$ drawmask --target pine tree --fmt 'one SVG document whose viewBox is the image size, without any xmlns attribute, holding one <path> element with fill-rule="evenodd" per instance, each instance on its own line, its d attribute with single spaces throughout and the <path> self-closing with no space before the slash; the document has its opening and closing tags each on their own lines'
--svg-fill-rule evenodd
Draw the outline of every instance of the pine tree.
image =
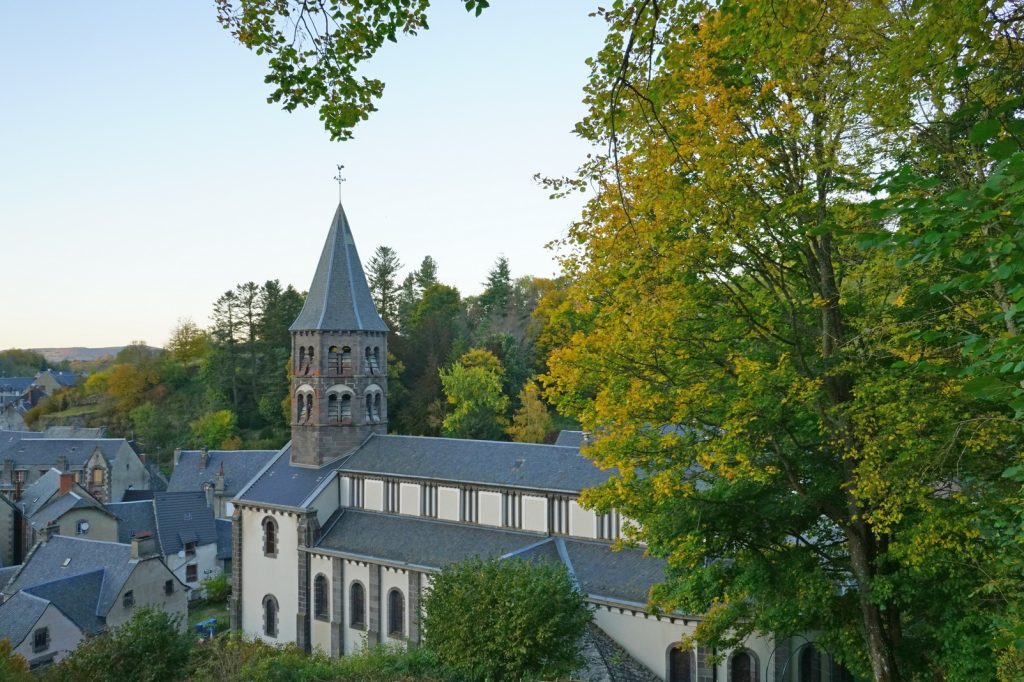
<svg viewBox="0 0 1024 682">
<path fill-rule="evenodd" d="M 382 245 L 378 247 L 368 264 L 368 282 L 371 294 L 380 315 L 390 327 L 394 327 L 398 320 L 399 312 L 399 300 L 400 288 L 397 282 L 398 271 L 403 267 L 395 251 L 390 247 Z"/>
</svg>

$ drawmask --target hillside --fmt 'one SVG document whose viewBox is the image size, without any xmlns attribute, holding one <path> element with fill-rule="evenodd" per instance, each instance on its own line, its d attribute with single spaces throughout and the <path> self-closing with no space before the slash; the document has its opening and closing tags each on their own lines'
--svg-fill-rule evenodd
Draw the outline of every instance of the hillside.
<svg viewBox="0 0 1024 682">
<path fill-rule="evenodd" d="M 43 348 L 35 348 L 30 350 L 42 354 L 49 363 L 59 363 L 65 360 L 89 362 L 94 361 L 104 356 L 114 357 L 124 346 L 91 348 L 83 347 Z"/>
</svg>

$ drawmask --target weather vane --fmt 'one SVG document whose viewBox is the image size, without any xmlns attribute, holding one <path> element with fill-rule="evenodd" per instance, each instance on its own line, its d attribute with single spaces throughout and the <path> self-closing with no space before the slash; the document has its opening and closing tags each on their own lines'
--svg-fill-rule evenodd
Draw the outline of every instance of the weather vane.
<svg viewBox="0 0 1024 682">
<path fill-rule="evenodd" d="M 342 171 L 344 168 L 344 164 L 337 164 L 337 175 L 333 177 L 337 181 L 339 189 L 339 204 L 341 201 L 341 187 L 342 183 L 346 180 L 342 175 Z"/>
</svg>

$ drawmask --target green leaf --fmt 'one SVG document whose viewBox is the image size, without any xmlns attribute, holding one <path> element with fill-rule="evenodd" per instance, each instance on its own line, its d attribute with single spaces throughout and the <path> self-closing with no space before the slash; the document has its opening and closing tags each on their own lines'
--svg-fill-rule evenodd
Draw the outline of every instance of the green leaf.
<svg viewBox="0 0 1024 682">
<path fill-rule="evenodd" d="M 1007 138 L 997 141 L 988 147 L 987 152 L 991 157 L 997 160 L 1001 160 L 1008 157 L 1018 150 L 1019 146 L 1017 142 L 1012 138 Z"/>
<path fill-rule="evenodd" d="M 1001 127 L 998 119 L 984 119 L 976 124 L 969 133 L 969 138 L 972 143 L 978 144 L 982 144 L 995 137 L 998 133 Z"/>
</svg>

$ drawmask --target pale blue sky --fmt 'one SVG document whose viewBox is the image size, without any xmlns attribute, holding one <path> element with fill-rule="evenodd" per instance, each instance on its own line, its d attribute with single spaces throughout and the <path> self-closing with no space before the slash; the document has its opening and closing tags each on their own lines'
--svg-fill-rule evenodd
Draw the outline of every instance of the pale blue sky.
<svg viewBox="0 0 1024 682">
<path fill-rule="evenodd" d="M 430 31 L 387 47 L 365 70 L 388 84 L 378 112 L 346 143 L 331 143 L 313 110 L 288 114 L 267 103 L 263 59 L 237 45 L 216 22 L 212 0 L 93 2 L 66 0 L 51 3 L 11 2 L 0 5 L 0 248 L 5 293 L 0 300 L 0 348 L 123 344 L 137 338 L 159 346 L 179 318 L 188 317 L 205 326 L 213 299 L 239 281 L 275 278 L 305 290 L 311 278 L 337 199 L 334 163 L 345 163 L 344 203 L 364 262 L 379 244 L 392 245 L 408 267 L 429 253 L 439 261 L 441 279 L 474 294 L 499 253 L 509 257 L 514 274 L 552 275 L 556 269 L 545 243 L 561 236 L 579 212 L 584 196 L 552 202 L 531 176 L 570 174 L 589 150 L 571 131 L 582 114 L 581 89 L 589 71 L 583 61 L 598 50 L 604 33 L 601 21 L 587 16 L 593 4 L 576 0 L 499 0 L 478 19 L 466 13 L 460 0 L 436 0 Z"/>
</svg>

